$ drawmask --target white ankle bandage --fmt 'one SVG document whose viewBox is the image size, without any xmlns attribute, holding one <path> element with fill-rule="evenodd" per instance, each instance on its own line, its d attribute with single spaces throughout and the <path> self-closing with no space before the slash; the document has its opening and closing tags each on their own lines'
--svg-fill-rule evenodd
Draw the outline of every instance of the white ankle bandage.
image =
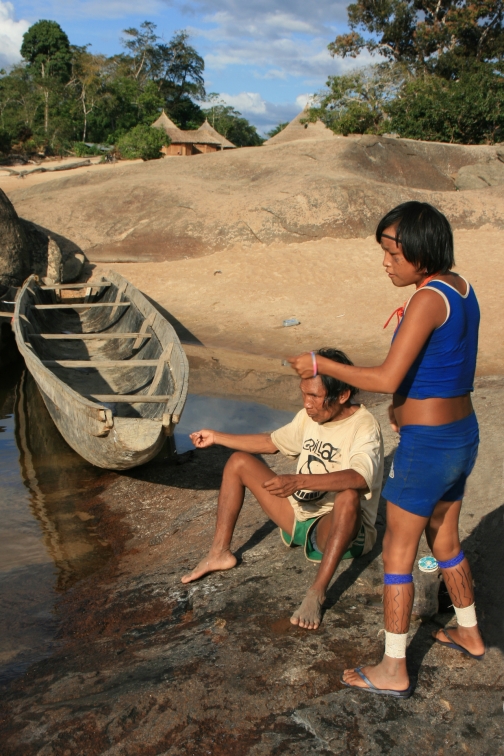
<svg viewBox="0 0 504 756">
<path fill-rule="evenodd" d="M 467 607 L 461 608 L 454 607 L 458 625 L 462 627 L 473 627 L 477 625 L 477 620 L 475 610 L 475 605 L 474 603 Z"/>
<path fill-rule="evenodd" d="M 385 630 L 385 655 L 394 658 L 404 658 L 406 655 L 406 648 L 408 633 L 400 634 L 391 633 Z"/>
</svg>

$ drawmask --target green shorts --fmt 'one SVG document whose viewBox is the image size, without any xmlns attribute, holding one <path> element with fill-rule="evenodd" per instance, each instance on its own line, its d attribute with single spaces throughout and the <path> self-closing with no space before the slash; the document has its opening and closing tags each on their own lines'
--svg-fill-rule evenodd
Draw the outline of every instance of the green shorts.
<svg viewBox="0 0 504 756">
<path fill-rule="evenodd" d="M 300 546 L 304 547 L 305 558 L 309 561 L 318 563 L 322 560 L 323 554 L 314 548 L 311 540 L 310 535 L 317 522 L 323 515 L 303 521 L 299 521 L 295 519 L 293 536 L 290 536 L 280 528 L 280 535 L 284 544 L 289 547 Z M 365 536 L 365 529 L 363 523 L 355 539 L 351 543 L 349 548 L 342 557 L 342 559 L 349 559 L 361 556 L 364 548 Z"/>
</svg>

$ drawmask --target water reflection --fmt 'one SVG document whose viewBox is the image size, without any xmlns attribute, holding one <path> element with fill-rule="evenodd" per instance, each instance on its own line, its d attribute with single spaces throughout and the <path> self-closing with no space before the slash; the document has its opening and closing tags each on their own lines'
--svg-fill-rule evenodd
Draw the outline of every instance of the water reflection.
<svg viewBox="0 0 504 756">
<path fill-rule="evenodd" d="M 110 556 L 110 547 L 96 532 L 93 504 L 101 501 L 99 495 L 116 474 L 92 466 L 73 451 L 59 434 L 46 409 L 35 382 L 29 373 L 11 368 L 9 373 L 3 369 L 0 382 L 0 547 L 0 684 L 19 675 L 32 663 L 50 653 L 56 634 L 55 608 L 59 594 L 101 567 Z M 193 448 L 188 436 L 191 431 L 206 427 L 238 433 L 267 431 L 286 423 L 292 418 L 292 413 L 272 409 L 257 403 L 190 395 L 175 437 L 178 454 Z"/>
<path fill-rule="evenodd" d="M 285 425 L 292 420 L 294 413 L 282 410 L 273 409 L 260 403 L 195 395 L 188 395 L 181 421 L 176 427 L 175 438 L 178 455 L 194 448 L 188 436 L 191 432 L 205 428 L 231 433 L 242 434 L 268 432 Z"/>
<path fill-rule="evenodd" d="M 94 531 L 92 516 L 79 508 L 79 503 L 104 489 L 101 480 L 109 474 L 88 464 L 70 449 L 56 429 L 46 409 L 35 383 L 29 373 L 3 372 L 0 386 L 0 553 L 0 682 L 20 673 L 27 665 L 48 653 L 55 634 L 54 608 L 57 594 L 100 567 L 109 556 L 108 544 L 99 541 Z"/>
</svg>

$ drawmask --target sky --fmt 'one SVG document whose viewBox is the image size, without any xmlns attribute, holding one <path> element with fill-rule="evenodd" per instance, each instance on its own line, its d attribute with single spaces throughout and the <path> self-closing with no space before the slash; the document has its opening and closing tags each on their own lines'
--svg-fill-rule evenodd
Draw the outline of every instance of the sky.
<svg viewBox="0 0 504 756">
<path fill-rule="evenodd" d="M 310 2 L 303 0 L 141 0 L 0 0 L 0 68 L 5 68 L 20 60 L 19 50 L 24 32 L 39 19 L 57 20 L 74 45 L 89 45 L 92 52 L 111 55 L 121 51 L 122 29 L 139 26 L 145 20 L 155 22 L 158 35 L 168 42 L 175 31 L 183 29 L 189 31 L 191 43 L 205 60 L 205 83 L 207 92 L 218 92 L 224 101 L 237 109 L 256 126 L 262 134 L 281 122 L 289 121 L 303 108 L 311 95 L 323 89 L 328 76 L 343 73 L 356 65 L 354 60 L 332 59 L 326 46 L 348 28 L 346 10 L 349 0 L 317 0 Z M 370 60 L 365 54 L 357 61 L 357 65 L 368 64 Z"/>
</svg>

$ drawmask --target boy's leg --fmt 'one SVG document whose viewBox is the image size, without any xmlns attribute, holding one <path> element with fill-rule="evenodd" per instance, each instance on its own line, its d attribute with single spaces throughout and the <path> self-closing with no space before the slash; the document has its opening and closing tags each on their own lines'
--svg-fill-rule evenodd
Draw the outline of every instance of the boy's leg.
<svg viewBox="0 0 504 756">
<path fill-rule="evenodd" d="M 361 526 L 360 497 L 359 492 L 353 489 L 349 489 L 340 493 L 336 496 L 333 510 L 318 521 L 316 535 L 318 548 L 322 551 L 323 557 L 319 567 L 315 581 L 309 589 L 301 605 L 291 617 L 291 623 L 307 629 L 317 629 L 321 622 L 322 608 L 327 588 L 342 557 L 358 533 Z"/>
<path fill-rule="evenodd" d="M 245 488 L 249 489 L 256 498 L 264 511 L 277 525 L 288 533 L 292 532 L 294 521 L 293 509 L 288 499 L 274 496 L 263 488 L 263 483 L 276 475 L 268 466 L 254 456 L 245 452 L 235 452 L 228 461 L 225 467 L 218 500 L 216 528 L 212 545 L 208 554 L 193 571 L 182 577 L 182 583 L 189 583 L 210 572 L 230 569 L 235 566 L 237 561 L 230 549 L 234 529 L 244 501 Z"/>
<path fill-rule="evenodd" d="M 436 559 L 445 562 L 457 556 L 461 550 L 458 532 L 458 522 L 462 501 L 448 502 L 440 501 L 437 505 L 426 529 L 427 539 Z M 453 567 L 442 570 L 443 578 L 454 607 L 459 608 L 468 607 L 474 603 L 474 595 L 471 571 L 466 557 L 460 563 Z M 476 655 L 483 654 L 485 650 L 484 644 L 477 625 L 470 627 L 449 627 L 449 634 L 453 640 L 471 653 Z M 450 642 L 441 628 L 432 635 L 442 642 Z"/>
</svg>

